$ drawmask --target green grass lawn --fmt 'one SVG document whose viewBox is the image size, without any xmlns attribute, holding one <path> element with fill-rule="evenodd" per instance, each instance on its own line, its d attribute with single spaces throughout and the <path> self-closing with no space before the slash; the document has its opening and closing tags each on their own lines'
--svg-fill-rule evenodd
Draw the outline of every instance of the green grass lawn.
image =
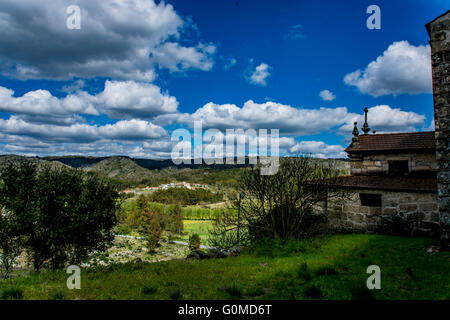
<svg viewBox="0 0 450 320">
<path fill-rule="evenodd" d="M 374 299 L 450 299 L 449 271 L 450 253 L 438 253 L 431 255 L 426 252 L 426 248 L 433 244 L 433 240 L 417 238 L 394 237 L 377 235 L 337 235 L 305 241 L 291 241 L 287 243 L 274 243 L 245 252 L 238 256 L 221 259 L 199 260 L 174 260 L 155 263 L 135 263 L 119 264 L 82 270 L 80 290 L 66 290 L 67 274 L 63 271 L 53 272 L 47 271 L 29 276 L 0 281 L 0 292 L 10 287 L 22 289 L 24 299 L 47 299 L 51 298 L 80 299 L 169 299 L 181 295 L 181 299 L 308 299 L 322 296 L 323 299 L 352 299 L 352 288 L 364 288 L 368 275 L 365 271 L 369 265 L 378 265 L 381 270 L 381 290 L 371 290 Z"/>
<path fill-rule="evenodd" d="M 187 241 L 189 239 L 189 235 L 195 233 L 199 235 L 201 240 L 202 244 L 206 245 L 209 237 L 209 233 L 212 228 L 213 224 L 214 221 L 210 220 L 184 220 L 184 233 L 185 233 L 181 238 L 183 241 Z"/>
</svg>

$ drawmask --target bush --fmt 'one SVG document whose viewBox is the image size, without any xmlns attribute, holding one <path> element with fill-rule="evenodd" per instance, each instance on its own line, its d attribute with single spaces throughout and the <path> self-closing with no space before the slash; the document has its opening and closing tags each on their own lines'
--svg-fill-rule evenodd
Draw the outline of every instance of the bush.
<svg viewBox="0 0 450 320">
<path fill-rule="evenodd" d="M 116 223 L 116 214 L 118 194 L 111 182 L 92 173 L 86 174 L 80 170 L 63 167 L 56 167 L 49 164 L 37 163 L 27 159 L 8 163 L 0 169 L 0 176 L 2 183 L 0 190 L 0 205 L 15 216 L 16 227 L 16 235 L 24 237 L 23 246 L 29 253 L 36 272 L 40 269 L 45 261 L 49 261 L 50 266 L 54 269 L 61 267 L 67 263 L 78 264 L 88 257 L 90 252 L 103 250 L 111 243 L 114 238 L 112 230 Z"/>
<path fill-rule="evenodd" d="M 189 236 L 189 249 L 192 251 L 198 250 L 200 248 L 201 242 L 200 238 L 198 234 L 194 233 Z"/>
<path fill-rule="evenodd" d="M 118 225 L 115 229 L 115 233 L 121 235 L 130 235 L 132 233 L 132 229 L 129 226 L 125 225 Z"/>
<path fill-rule="evenodd" d="M 177 300 L 181 299 L 182 295 L 180 289 L 176 289 L 176 290 L 170 292 L 170 299 L 173 300 Z"/>
<path fill-rule="evenodd" d="M 297 277 L 303 279 L 307 281 L 310 281 L 311 279 L 311 272 L 308 267 L 306 263 L 301 263 L 297 270 Z"/>
<path fill-rule="evenodd" d="M 305 239 L 328 231 L 326 214 L 316 212 L 312 210 L 325 199 L 344 198 L 345 192 L 334 187 L 338 182 L 340 171 L 335 168 L 335 163 L 319 161 L 305 157 L 281 158 L 278 172 L 273 175 L 261 175 L 260 167 L 255 166 L 245 170 L 238 188 L 240 195 L 235 201 L 235 209 L 241 208 L 241 225 L 243 232 L 252 244 L 264 238 L 281 239 Z M 237 223 L 237 215 L 230 214 L 219 220 L 213 231 L 213 235 L 218 238 L 223 237 L 225 233 L 236 229 Z"/>
<path fill-rule="evenodd" d="M 3 291 L 1 295 L 1 299 L 4 300 L 10 300 L 14 299 L 17 300 L 21 300 L 23 297 L 23 290 L 17 287 L 11 286 Z"/>
<path fill-rule="evenodd" d="M 142 290 L 142 293 L 146 295 L 152 295 L 152 294 L 156 293 L 157 289 L 155 287 L 151 286 L 144 286 Z"/>
</svg>

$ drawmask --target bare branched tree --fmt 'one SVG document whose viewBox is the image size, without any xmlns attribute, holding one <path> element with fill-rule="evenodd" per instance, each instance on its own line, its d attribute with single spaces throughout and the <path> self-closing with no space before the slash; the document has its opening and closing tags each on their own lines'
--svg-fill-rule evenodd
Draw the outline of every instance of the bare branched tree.
<svg viewBox="0 0 450 320">
<path fill-rule="evenodd" d="M 249 168 L 244 174 L 239 184 L 239 192 L 243 194 L 243 199 L 237 199 L 234 205 L 237 209 L 240 200 L 241 214 L 241 237 L 245 241 L 251 241 L 262 237 L 279 238 L 301 238 L 308 237 L 323 230 L 327 221 L 325 212 L 319 209 L 319 204 L 337 198 L 343 198 L 344 192 L 335 186 L 339 184 L 339 176 L 342 172 L 336 167 L 335 161 L 323 161 L 306 157 L 281 158 L 279 172 L 275 175 L 261 175 L 258 167 Z M 234 210 L 216 221 L 211 244 L 219 244 L 218 238 L 231 245 L 237 226 L 237 216 Z"/>
</svg>

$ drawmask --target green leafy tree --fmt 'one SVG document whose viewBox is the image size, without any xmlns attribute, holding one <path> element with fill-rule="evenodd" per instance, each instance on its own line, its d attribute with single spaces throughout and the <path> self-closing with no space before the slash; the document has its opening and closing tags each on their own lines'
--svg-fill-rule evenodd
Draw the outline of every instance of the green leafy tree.
<svg viewBox="0 0 450 320">
<path fill-rule="evenodd" d="M 199 249 L 201 244 L 201 240 L 199 235 L 195 233 L 194 233 L 189 236 L 189 249 L 192 251 L 198 250 Z"/>
<path fill-rule="evenodd" d="M 17 220 L 14 214 L 4 209 L 1 209 L 0 214 L 0 278 L 7 278 L 12 270 L 15 261 L 17 257 L 21 254 L 22 250 L 22 238 L 19 233 L 19 227 L 17 223 Z"/>
<path fill-rule="evenodd" d="M 86 259 L 89 253 L 95 250 L 104 250 L 113 240 L 112 229 L 116 223 L 117 200 L 119 196 L 114 186 L 110 181 L 95 174 L 85 174 L 80 170 L 64 167 L 55 167 L 48 164 L 27 160 L 20 160 L 6 164 L 0 170 L 0 177 L 2 181 L 0 192 L 0 205 L 15 215 L 18 227 L 18 234 L 24 238 L 23 246 L 28 251 L 36 272 L 40 269 L 45 261 L 49 262 L 51 267 L 55 269 L 61 267 L 66 263 L 79 263 Z"/>
<path fill-rule="evenodd" d="M 146 242 L 147 248 L 152 252 L 159 246 L 159 242 L 161 238 L 163 230 L 161 226 L 162 222 L 162 217 L 160 213 L 156 211 L 152 212 L 153 211 L 143 211 L 140 216 L 140 222 L 139 231 L 144 237 Z"/>
</svg>

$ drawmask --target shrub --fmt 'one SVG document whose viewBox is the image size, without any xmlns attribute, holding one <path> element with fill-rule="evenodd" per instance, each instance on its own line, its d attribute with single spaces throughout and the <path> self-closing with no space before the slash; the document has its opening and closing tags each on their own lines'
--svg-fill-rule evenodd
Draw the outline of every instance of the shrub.
<svg viewBox="0 0 450 320">
<path fill-rule="evenodd" d="M 23 297 L 23 290 L 17 287 L 11 286 L 3 291 L 1 295 L 1 299 L 4 300 L 13 300 L 11 299 L 21 300 Z"/>
<path fill-rule="evenodd" d="M 155 287 L 151 286 L 144 286 L 142 290 L 142 293 L 146 295 L 152 295 L 152 294 L 156 293 L 157 289 Z"/>
<path fill-rule="evenodd" d="M 321 289 L 319 287 L 313 286 L 308 288 L 307 288 L 305 292 L 305 295 L 310 298 L 315 299 L 319 299 L 323 298 L 323 294 Z"/>
<path fill-rule="evenodd" d="M 200 248 L 201 242 L 200 237 L 198 234 L 194 233 L 189 236 L 189 249 L 192 251 L 198 250 Z"/>
<path fill-rule="evenodd" d="M 242 176 L 238 190 L 243 197 L 237 197 L 234 203 L 236 209 L 241 207 L 241 226 L 252 244 L 263 238 L 282 239 L 293 239 L 307 238 L 327 232 L 327 218 L 325 214 L 316 212 L 312 209 L 326 199 L 345 198 L 345 192 L 333 186 L 338 185 L 338 177 L 340 173 L 335 167 L 335 163 L 320 161 L 306 157 L 280 158 L 279 171 L 273 175 L 261 175 L 261 167 L 257 166 L 246 169 Z M 237 215 L 229 215 L 226 219 L 222 219 L 213 233 L 217 235 L 236 228 L 237 222 Z"/>
<path fill-rule="evenodd" d="M 130 227 L 126 225 L 118 225 L 115 230 L 116 234 L 123 235 L 130 235 L 132 231 Z"/>
<path fill-rule="evenodd" d="M 176 290 L 170 292 L 170 299 L 173 300 L 177 300 L 181 299 L 182 295 L 180 289 L 176 289 Z"/>
<path fill-rule="evenodd" d="M 307 281 L 310 281 L 311 279 L 311 272 L 308 267 L 306 263 L 301 263 L 297 270 L 297 277 L 303 279 Z"/>
</svg>

